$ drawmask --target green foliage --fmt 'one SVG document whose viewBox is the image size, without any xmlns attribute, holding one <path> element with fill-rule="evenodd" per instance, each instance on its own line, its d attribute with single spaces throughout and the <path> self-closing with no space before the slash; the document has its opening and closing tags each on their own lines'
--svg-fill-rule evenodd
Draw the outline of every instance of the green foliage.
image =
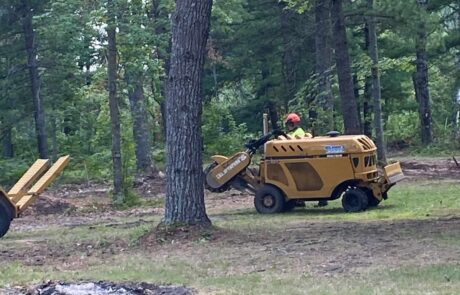
<svg viewBox="0 0 460 295">
<path fill-rule="evenodd" d="M 235 121 L 228 107 L 223 106 L 220 102 L 214 101 L 205 106 L 204 112 L 202 132 L 203 131 L 205 154 L 210 155 L 217 154 L 230 155 L 237 151 L 243 149 L 243 144 L 250 135 L 247 133 L 247 129 L 245 123 L 237 124 Z"/>
<path fill-rule="evenodd" d="M 202 127 L 206 154 L 231 154 L 242 149 L 245 140 L 262 130 L 262 116 L 272 105 L 281 119 L 288 112 L 295 111 L 302 115 L 304 127 L 320 135 L 328 131 L 333 120 L 333 129 L 344 131 L 335 67 L 330 68 L 332 89 L 335 101 L 333 114 L 324 110 L 318 88 L 319 79 L 315 73 L 315 1 L 308 0 L 216 0 L 213 7 L 212 22 L 204 80 L 204 114 Z M 363 116 L 364 84 L 371 71 L 365 37 L 365 16 L 377 15 L 377 26 L 385 133 L 388 143 L 403 141 L 411 144 L 413 152 L 432 153 L 460 148 L 454 136 L 454 113 L 459 107 L 453 103 L 453 95 L 460 87 L 460 74 L 457 63 L 460 53 L 460 25 L 458 17 L 459 5 L 456 1 L 429 1 L 426 11 L 414 1 L 375 0 L 375 10 L 368 11 L 366 1 L 343 1 L 347 22 L 349 51 L 357 81 L 360 112 Z M 112 178 L 111 127 L 108 106 L 106 56 L 106 2 L 79 0 L 30 1 L 34 12 L 33 22 L 37 35 L 38 57 L 42 96 L 45 104 L 49 143 L 52 156 L 71 154 L 73 159 L 62 180 L 67 182 L 108 181 Z M 170 17 L 176 3 L 171 0 L 150 1 L 116 0 L 118 56 L 118 96 L 122 121 L 124 180 L 127 187 L 131 186 L 135 173 L 135 158 L 130 109 L 127 94 L 134 87 L 126 80 L 142 81 L 149 116 L 146 124 L 153 135 L 153 158 L 160 168 L 164 168 L 165 158 L 162 112 L 165 99 L 165 83 L 171 36 Z M 27 59 L 18 1 L 3 1 L 0 8 L 0 150 L 3 154 L 8 132 L 12 133 L 13 159 L 1 158 L 2 172 L 0 180 L 3 186 L 13 183 L 37 156 L 36 138 Z M 420 123 L 412 78 L 415 68 L 415 41 L 418 29 L 423 23 L 428 29 L 429 88 L 431 97 L 435 143 L 428 147 L 420 147 Z"/>
<path fill-rule="evenodd" d="M 393 114 L 388 117 L 387 123 L 385 127 L 386 133 L 386 138 L 388 142 L 399 141 L 405 141 L 411 144 L 418 143 L 413 141 L 418 139 L 420 122 L 418 113 L 413 111 L 407 111 L 397 114 Z"/>
<path fill-rule="evenodd" d="M 19 179 L 28 168 L 29 164 L 25 160 L 13 159 L 5 159 L 0 161 L 1 172 L 0 175 L 0 183 L 2 187 L 6 190 L 19 180 Z"/>
<path fill-rule="evenodd" d="M 124 202 L 121 204 L 116 204 L 116 208 L 119 209 L 126 210 L 124 209 L 129 209 L 131 208 L 140 206 L 142 204 L 142 200 L 140 196 L 131 189 L 126 189 L 124 193 Z"/>
</svg>

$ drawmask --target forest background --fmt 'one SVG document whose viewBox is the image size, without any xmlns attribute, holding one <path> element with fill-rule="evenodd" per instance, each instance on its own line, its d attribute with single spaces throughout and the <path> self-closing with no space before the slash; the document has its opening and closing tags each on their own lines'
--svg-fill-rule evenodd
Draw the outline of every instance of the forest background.
<svg viewBox="0 0 460 295">
<path fill-rule="evenodd" d="M 433 155 L 450 154 L 459 149 L 460 69 L 460 3 L 454 0 L 410 1 L 386 0 L 339 1 L 335 0 L 298 1 L 254 0 L 215 0 L 212 11 L 211 30 L 207 44 L 203 98 L 204 102 L 202 126 L 205 158 L 215 153 L 230 154 L 241 149 L 247 139 L 262 134 L 262 113 L 268 113 L 273 125 L 281 126 L 284 115 L 290 112 L 300 113 L 305 129 L 319 136 L 333 129 L 345 133 L 364 133 L 379 142 L 379 121 L 382 125 L 384 138 L 381 150 Z M 0 184 L 7 185 L 13 183 L 36 157 L 56 159 L 60 154 L 72 154 L 73 166 L 65 172 L 65 182 L 103 181 L 112 179 L 114 123 L 120 126 L 120 155 L 124 187 L 129 190 L 136 175 L 154 175 L 165 166 L 165 81 L 168 74 L 171 45 L 171 16 L 175 5 L 173 0 L 117 0 L 109 1 L 73 0 L 40 1 L 36 0 L 7 0 L 0 3 L 0 113 L 1 167 Z M 120 113 L 118 119 L 113 117 L 113 109 Z M 109 92 L 113 95 L 109 108 Z"/>
</svg>

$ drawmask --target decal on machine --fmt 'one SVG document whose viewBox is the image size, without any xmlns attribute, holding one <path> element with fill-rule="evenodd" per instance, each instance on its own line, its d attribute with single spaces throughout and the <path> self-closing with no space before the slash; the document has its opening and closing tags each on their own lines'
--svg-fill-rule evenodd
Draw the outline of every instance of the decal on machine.
<svg viewBox="0 0 460 295">
<path fill-rule="evenodd" d="M 326 154 L 340 154 L 345 153 L 345 147 L 342 145 L 326 145 L 325 148 Z"/>
<path fill-rule="evenodd" d="M 246 160 L 247 159 L 247 155 L 245 154 L 243 154 L 241 155 L 227 166 L 223 171 L 215 175 L 218 180 L 227 175 L 229 171 L 230 171 L 240 164 L 242 162 Z"/>
</svg>

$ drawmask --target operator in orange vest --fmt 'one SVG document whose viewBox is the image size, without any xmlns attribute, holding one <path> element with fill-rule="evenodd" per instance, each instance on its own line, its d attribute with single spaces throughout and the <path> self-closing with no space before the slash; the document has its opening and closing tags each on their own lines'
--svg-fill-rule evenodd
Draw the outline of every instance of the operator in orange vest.
<svg viewBox="0 0 460 295">
<path fill-rule="evenodd" d="M 301 126 L 300 128 L 301 120 L 300 116 L 295 113 L 289 113 L 285 120 L 285 124 L 288 130 L 287 134 L 294 137 L 298 136 L 299 137 L 311 137 L 313 136 L 309 133 L 305 132 Z M 320 201 L 319 201 L 317 206 L 320 207 L 327 206 L 328 202 L 326 200 L 322 200 Z M 297 206 L 305 206 L 303 201 L 298 203 Z"/>
<path fill-rule="evenodd" d="M 304 131 L 304 130 L 301 126 L 300 128 L 301 123 L 301 119 L 299 115 L 295 113 L 292 113 L 288 114 L 285 120 L 285 124 L 288 130 L 287 134 L 293 137 L 297 137 L 295 136 L 302 137 L 311 137 L 313 136 L 309 133 Z"/>
<path fill-rule="evenodd" d="M 304 137 L 305 133 L 305 132 L 301 126 L 300 128 L 301 120 L 300 116 L 295 113 L 289 113 L 285 120 L 285 124 L 288 130 L 288 135 L 295 137 L 295 136 Z"/>
</svg>

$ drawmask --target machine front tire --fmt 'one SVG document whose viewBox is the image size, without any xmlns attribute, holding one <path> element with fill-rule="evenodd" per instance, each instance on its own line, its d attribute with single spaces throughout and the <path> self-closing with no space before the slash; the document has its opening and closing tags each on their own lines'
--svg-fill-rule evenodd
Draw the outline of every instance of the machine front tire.
<svg viewBox="0 0 460 295">
<path fill-rule="evenodd" d="M 7 208 L 5 208 L 0 202 L 0 238 L 4 236 L 8 231 L 11 223 L 12 218 L 10 217 L 11 215 Z"/>
<path fill-rule="evenodd" d="M 374 207 L 378 206 L 381 201 L 382 200 L 377 199 L 374 195 L 371 189 L 365 189 L 368 200 L 368 207 Z"/>
<path fill-rule="evenodd" d="M 357 212 L 365 210 L 368 206 L 368 197 L 366 193 L 366 192 L 359 188 L 355 187 L 350 187 L 344 194 L 342 197 L 342 205 L 345 211 L 348 212 Z"/>
<path fill-rule="evenodd" d="M 269 185 L 265 185 L 258 190 L 256 192 L 254 200 L 254 205 L 258 213 L 265 214 L 271 214 L 283 212 L 285 209 L 285 199 L 283 193 L 277 188 L 273 186 Z"/>
<path fill-rule="evenodd" d="M 380 204 L 381 200 L 377 199 L 371 192 L 370 196 L 368 193 L 368 206 L 371 207 L 376 207 Z"/>
</svg>

